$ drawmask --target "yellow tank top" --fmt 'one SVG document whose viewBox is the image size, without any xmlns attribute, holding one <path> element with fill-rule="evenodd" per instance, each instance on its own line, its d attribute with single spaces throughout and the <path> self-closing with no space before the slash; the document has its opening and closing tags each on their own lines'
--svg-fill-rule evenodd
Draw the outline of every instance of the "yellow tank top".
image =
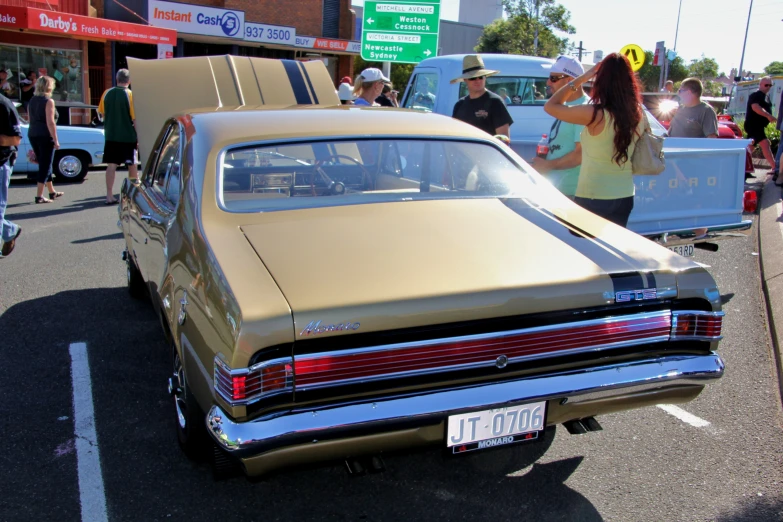
<svg viewBox="0 0 783 522">
<path fill-rule="evenodd" d="M 617 199 L 633 196 L 635 192 L 632 174 L 631 157 L 635 148 L 635 138 L 628 149 L 628 161 L 619 166 L 613 161 L 615 132 L 613 119 L 610 113 L 604 110 L 604 126 L 601 132 L 595 136 L 591 136 L 586 125 L 581 132 L 582 156 L 581 166 L 576 193 L 577 197 L 596 199 Z"/>
</svg>

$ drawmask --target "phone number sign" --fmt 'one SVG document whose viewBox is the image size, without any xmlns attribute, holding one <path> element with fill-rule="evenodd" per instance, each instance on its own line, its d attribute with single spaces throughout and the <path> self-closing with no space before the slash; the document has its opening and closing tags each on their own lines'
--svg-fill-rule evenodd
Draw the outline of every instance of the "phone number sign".
<svg viewBox="0 0 783 522">
<path fill-rule="evenodd" d="M 291 27 L 245 22 L 244 36 L 244 40 L 256 42 L 278 44 L 295 45 L 296 37 L 296 29 Z"/>
<path fill-rule="evenodd" d="M 431 56 L 437 55 L 440 17 L 440 0 L 422 1 L 395 0 L 391 1 L 373 0 L 365 0 L 361 47 L 361 56 L 366 61 L 385 61 L 399 63 L 417 63 Z"/>
</svg>

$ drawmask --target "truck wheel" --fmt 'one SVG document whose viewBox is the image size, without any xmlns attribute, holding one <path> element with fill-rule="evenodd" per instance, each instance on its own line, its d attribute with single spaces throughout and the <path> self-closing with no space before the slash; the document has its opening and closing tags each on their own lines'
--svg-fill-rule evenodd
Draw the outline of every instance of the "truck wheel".
<svg viewBox="0 0 783 522">
<path fill-rule="evenodd" d="M 128 252 L 126 256 L 126 267 L 128 291 L 134 299 L 144 299 L 147 294 L 147 289 L 140 272 L 132 258 L 130 253 Z"/>
<path fill-rule="evenodd" d="M 173 361 L 173 373 L 169 380 L 169 391 L 174 401 L 174 407 L 173 411 L 177 436 L 180 447 L 189 458 L 196 461 L 203 461 L 209 454 L 209 441 L 205 423 L 206 416 L 189 389 L 182 360 L 173 342 L 171 346 Z"/>
<path fill-rule="evenodd" d="M 81 181 L 86 177 L 91 160 L 88 154 L 84 151 L 70 150 L 59 150 L 55 152 L 53 162 L 53 172 L 58 181 L 63 182 L 76 182 Z"/>
</svg>

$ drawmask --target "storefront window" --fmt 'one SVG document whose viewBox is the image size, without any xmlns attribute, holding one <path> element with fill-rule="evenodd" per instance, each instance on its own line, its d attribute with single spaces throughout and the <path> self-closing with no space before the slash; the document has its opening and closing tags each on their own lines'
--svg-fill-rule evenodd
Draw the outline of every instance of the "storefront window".
<svg viewBox="0 0 783 522">
<path fill-rule="evenodd" d="M 26 78 L 32 70 L 39 75 L 47 75 L 55 78 L 55 87 L 52 97 L 57 101 L 81 102 L 83 100 L 82 61 L 82 52 L 74 50 L 62 50 L 16 46 L 0 45 L 0 68 L 7 71 L 9 87 L 6 96 L 15 100 L 20 100 L 20 82 Z"/>
</svg>

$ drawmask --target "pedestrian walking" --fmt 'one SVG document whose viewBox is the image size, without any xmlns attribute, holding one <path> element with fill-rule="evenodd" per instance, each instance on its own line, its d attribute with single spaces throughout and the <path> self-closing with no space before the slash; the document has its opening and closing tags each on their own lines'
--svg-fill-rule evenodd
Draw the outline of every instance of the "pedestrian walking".
<svg viewBox="0 0 783 522">
<path fill-rule="evenodd" d="M 104 160 L 107 164 L 106 175 L 106 205 L 116 204 L 118 200 L 114 197 L 113 190 L 117 166 L 121 164 L 127 165 L 129 178 L 133 181 L 138 180 L 137 167 L 137 144 L 138 140 L 135 127 L 135 116 L 132 93 L 129 88 L 130 82 L 130 74 L 128 69 L 120 69 L 116 74 L 116 87 L 108 89 L 102 94 L 97 113 L 104 122 L 105 143 L 104 150 Z"/>
<path fill-rule="evenodd" d="M 759 82 L 759 89 L 748 97 L 746 112 L 746 116 L 744 128 L 748 138 L 753 140 L 753 145 L 758 146 L 761 150 L 764 157 L 772 169 L 774 169 L 775 161 L 771 151 L 770 142 L 765 133 L 765 129 L 769 123 L 777 124 L 777 120 L 771 113 L 772 109 L 770 100 L 768 94 L 772 86 L 772 82 L 771 77 L 762 77 Z M 774 175 L 776 171 L 772 170 L 768 173 Z"/>
<path fill-rule="evenodd" d="M 775 154 L 775 162 L 773 176 L 773 180 L 777 183 L 778 179 L 783 184 L 783 165 L 781 161 L 781 156 L 783 152 L 783 146 L 779 140 L 776 156 Z M 778 107 L 778 113 L 776 127 L 781 133 L 783 136 L 783 91 L 782 89 Z"/>
<path fill-rule="evenodd" d="M 555 119 L 548 134 L 548 152 L 546 158 L 536 157 L 532 159 L 532 166 L 566 196 L 573 198 L 576 192 L 582 158 L 581 133 L 585 126 Z M 550 70 L 546 85 L 547 96 L 551 96 L 561 88 L 584 73 L 582 65 L 572 57 L 560 56 L 552 66 Z M 567 96 L 564 103 L 568 106 L 583 105 L 589 102 L 583 89 L 579 87 L 576 91 L 567 91 Z"/>
<path fill-rule="evenodd" d="M 20 82 L 21 94 L 21 100 L 24 111 L 27 111 L 28 106 L 30 101 L 34 95 L 35 88 L 35 84 L 37 80 L 38 76 L 35 71 L 29 71 L 25 79 Z"/>
<path fill-rule="evenodd" d="M 633 207 L 635 190 L 633 182 L 631 160 L 637 139 L 641 135 L 645 123 L 641 103 L 640 85 L 630 66 L 628 59 L 617 53 L 611 53 L 589 71 L 570 81 L 556 92 L 546 103 L 544 108 L 547 113 L 563 121 L 586 126 L 581 132 L 582 162 L 574 201 L 586 209 L 608 220 L 625 227 Z M 591 93 L 591 104 L 570 106 L 565 103 L 570 93 L 577 92 L 585 82 L 594 77 Z"/>
<path fill-rule="evenodd" d="M 56 81 L 50 76 L 41 76 L 36 80 L 34 95 L 31 99 L 28 108 L 29 122 L 28 137 L 38 163 L 37 190 L 34 200 L 36 204 L 51 203 L 55 199 L 61 197 L 65 193 L 56 191 L 52 181 L 53 177 L 52 168 L 54 156 L 54 151 L 60 148 L 58 139 L 56 123 L 58 116 L 52 94 Z M 44 188 L 48 189 L 48 198 L 44 196 Z"/>
<path fill-rule="evenodd" d="M 467 95 L 457 101 L 453 109 L 452 117 L 470 124 L 492 135 L 502 135 L 509 136 L 510 126 L 513 122 L 503 99 L 496 94 L 486 89 L 486 77 L 494 75 L 500 71 L 489 70 L 485 68 L 483 60 L 480 55 L 468 55 L 463 58 L 463 68 L 462 75 L 452 80 L 451 83 L 466 82 L 468 91 Z"/>
<path fill-rule="evenodd" d="M 7 256 L 14 250 L 16 241 L 21 233 L 21 227 L 5 218 L 8 200 L 8 193 L 11 175 L 17 154 L 17 147 L 21 142 L 22 135 L 20 118 L 14 105 L 8 98 L 0 93 L 0 224 L 2 228 L 0 236 L 0 258 Z"/>
</svg>

